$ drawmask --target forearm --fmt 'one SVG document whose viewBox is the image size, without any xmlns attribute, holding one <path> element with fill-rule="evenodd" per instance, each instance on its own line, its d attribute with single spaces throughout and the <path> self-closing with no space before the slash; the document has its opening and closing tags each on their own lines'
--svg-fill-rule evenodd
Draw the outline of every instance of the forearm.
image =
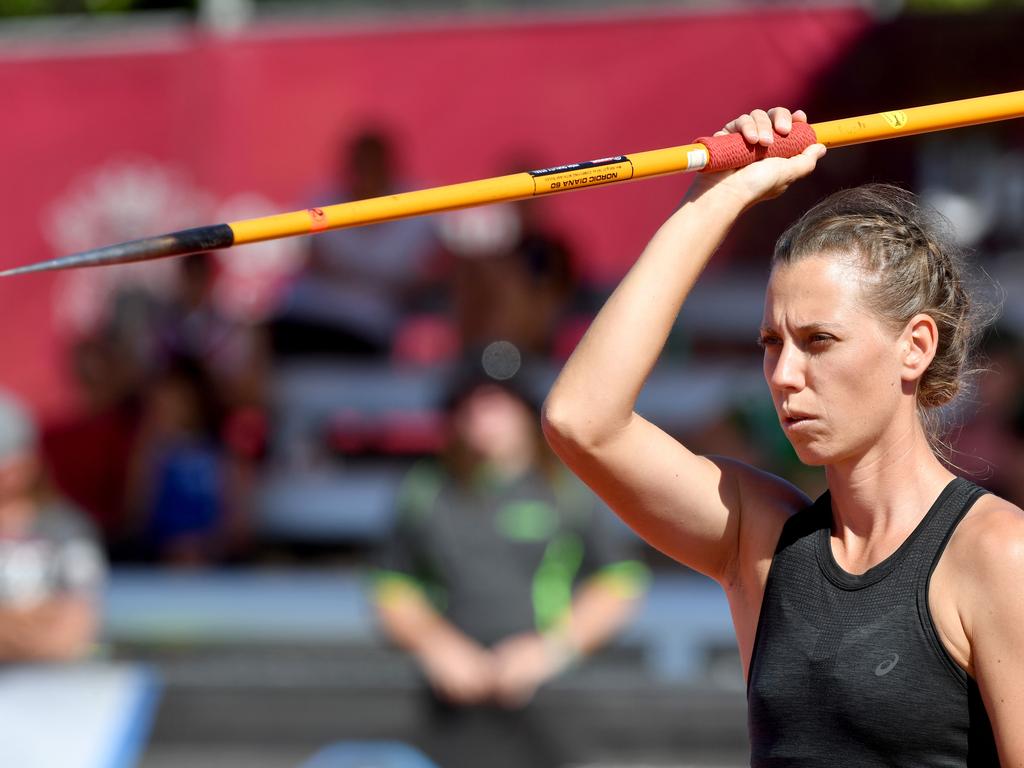
<svg viewBox="0 0 1024 768">
<path fill-rule="evenodd" d="M 394 643 L 421 659 L 425 658 L 433 650 L 453 643 L 478 645 L 454 626 L 435 610 L 425 598 L 410 592 L 408 594 L 392 595 L 385 598 L 377 598 L 376 607 L 382 629 Z"/>
<path fill-rule="evenodd" d="M 638 394 L 660 354 L 685 299 L 702 270 L 747 202 L 740 195 L 720 185 L 697 191 L 660 228 L 622 282 L 613 293 L 563 369 L 545 403 L 545 422 L 559 434 L 566 430 L 591 442 L 629 422 Z"/>
<path fill-rule="evenodd" d="M 640 601 L 639 593 L 627 593 L 614 588 L 600 580 L 596 579 L 584 584 L 578 591 L 573 601 L 570 613 L 556 631 L 574 654 L 588 654 L 602 647 L 628 622 Z"/>
<path fill-rule="evenodd" d="M 0 659 L 8 661 L 40 661 L 71 660 L 83 656 L 88 650 L 94 638 L 97 624 L 95 607 L 88 597 L 62 597 L 52 599 L 30 607 L 0 607 Z"/>
</svg>

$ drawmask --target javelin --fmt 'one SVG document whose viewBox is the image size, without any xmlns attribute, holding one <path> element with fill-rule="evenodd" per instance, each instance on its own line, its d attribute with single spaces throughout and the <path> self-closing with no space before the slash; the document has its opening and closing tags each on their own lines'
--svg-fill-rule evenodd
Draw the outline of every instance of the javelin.
<svg viewBox="0 0 1024 768">
<path fill-rule="evenodd" d="M 700 138 L 691 144 L 624 155 L 310 209 L 188 229 L 94 249 L 0 272 L 0 276 L 67 268 L 127 263 L 227 248 L 231 246 L 381 222 L 432 213 L 690 171 L 718 171 L 741 167 L 764 157 L 796 155 L 815 142 L 830 148 L 1009 119 L 1024 116 L 1024 90 L 811 124 L 795 123 L 788 137 L 777 135 L 770 146 L 748 145 L 740 134 Z"/>
</svg>

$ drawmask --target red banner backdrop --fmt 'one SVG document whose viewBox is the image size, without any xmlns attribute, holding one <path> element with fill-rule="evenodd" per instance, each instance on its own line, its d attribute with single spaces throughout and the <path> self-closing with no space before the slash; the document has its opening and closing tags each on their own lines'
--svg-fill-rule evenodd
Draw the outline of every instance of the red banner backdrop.
<svg viewBox="0 0 1024 768">
<path fill-rule="evenodd" d="M 0 85 L 5 113 L 0 128 L 2 268 L 161 231 L 302 207 L 335 176 L 341 139 L 369 123 L 389 127 L 401 143 L 404 174 L 411 186 L 430 186 L 523 169 L 507 167 L 514 157 L 546 166 L 688 142 L 752 106 L 798 105 L 818 73 L 834 63 L 871 23 L 861 10 L 834 8 L 703 14 L 651 13 L 645 15 L 409 23 L 354 27 L 340 22 L 310 26 L 258 26 L 227 38 L 191 31 L 133 33 L 129 38 L 54 42 L 0 53 Z M 155 263 L 124 268 L 24 276 L 0 281 L 1 384 L 23 395 L 48 417 L 72 406 L 65 354 L 66 338 L 95 318 L 108 286 L 132 269 L 131 279 L 159 283 L 168 267 Z M 678 177 L 548 199 L 546 211 L 576 245 L 586 274 L 598 282 L 619 276 L 682 193 L 686 182 Z M 281 241 L 226 253 L 236 302 L 258 302 L 266 278 L 292 265 L 301 244 Z"/>
</svg>

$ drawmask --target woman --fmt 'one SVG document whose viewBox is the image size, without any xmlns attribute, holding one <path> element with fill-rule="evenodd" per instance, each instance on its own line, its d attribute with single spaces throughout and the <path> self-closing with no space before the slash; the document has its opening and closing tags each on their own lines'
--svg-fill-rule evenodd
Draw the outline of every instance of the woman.
<svg viewBox="0 0 1024 768">
<path fill-rule="evenodd" d="M 779 240 L 766 296 L 761 336 L 765 374 L 782 427 L 803 462 L 825 467 L 829 491 L 814 503 L 785 481 L 733 460 L 696 456 L 632 410 L 689 290 L 730 226 L 747 207 L 782 193 L 793 181 L 810 173 L 826 150 L 815 144 L 793 159 L 766 159 L 739 170 L 698 177 L 684 205 L 662 226 L 600 313 L 558 378 L 544 408 L 544 430 L 556 452 L 644 538 L 681 562 L 717 580 L 727 593 L 747 680 L 752 766 L 1024 765 L 1024 605 L 1019 588 L 1024 571 L 1024 512 L 952 475 L 935 453 L 930 413 L 955 395 L 965 364 L 970 309 L 956 263 L 934 239 L 909 195 L 893 188 L 871 187 L 839 193 L 812 209 Z M 719 133 L 741 133 L 748 143 L 766 145 L 806 115 L 779 108 L 740 116 Z"/>
</svg>

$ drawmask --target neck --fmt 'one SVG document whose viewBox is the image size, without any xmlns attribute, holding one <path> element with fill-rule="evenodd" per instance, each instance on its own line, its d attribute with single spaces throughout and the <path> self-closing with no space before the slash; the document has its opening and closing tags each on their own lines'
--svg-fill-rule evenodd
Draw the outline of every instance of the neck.
<svg viewBox="0 0 1024 768">
<path fill-rule="evenodd" d="M 936 457 L 916 416 L 910 423 L 896 424 L 884 440 L 877 443 L 869 453 L 827 466 L 826 473 L 832 501 L 833 519 L 833 535 L 851 544 L 857 540 L 862 548 L 869 549 L 872 542 L 893 537 L 905 538 L 921 520 L 942 489 L 954 477 Z"/>
<path fill-rule="evenodd" d="M 525 474 L 530 468 L 533 463 L 533 455 L 528 452 L 517 452 L 491 458 L 488 463 L 491 470 L 498 476 L 504 480 L 513 480 Z"/>
</svg>

